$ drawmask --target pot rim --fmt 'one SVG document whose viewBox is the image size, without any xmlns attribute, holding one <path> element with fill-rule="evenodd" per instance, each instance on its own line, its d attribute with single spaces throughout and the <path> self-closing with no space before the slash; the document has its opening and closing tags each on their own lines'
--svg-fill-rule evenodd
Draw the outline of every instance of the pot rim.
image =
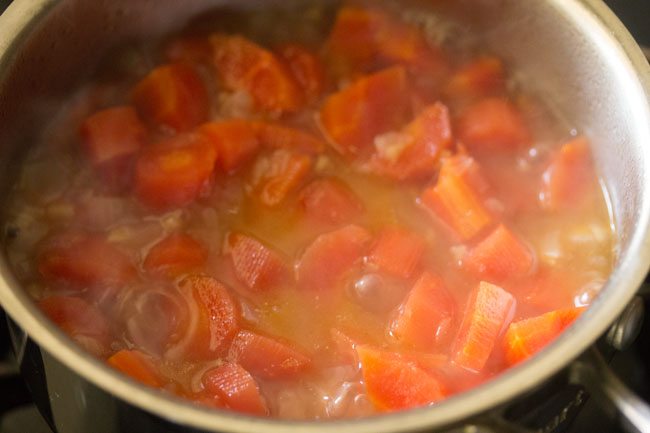
<svg viewBox="0 0 650 433">
<path fill-rule="evenodd" d="M 9 315 L 32 339 L 66 366 L 90 382 L 122 400 L 171 422 L 199 429 L 237 433 L 260 431 L 268 433 L 302 432 L 307 433 L 381 433 L 415 431 L 449 425 L 491 409 L 536 386 L 565 366 L 588 348 L 615 320 L 638 289 L 650 267 L 650 198 L 646 195 L 637 216 L 637 224 L 626 251 L 621 254 L 616 268 L 595 301 L 573 326 L 531 360 L 508 370 L 493 380 L 470 391 L 452 397 L 434 406 L 404 412 L 361 419 L 311 422 L 285 421 L 248 417 L 229 412 L 203 408 L 175 397 L 168 396 L 135 382 L 115 371 L 82 350 L 58 329 L 53 327 L 15 280 L 5 260 L 0 260 L 0 302 Z M 547 0 L 556 8 L 569 16 L 580 31 L 589 33 L 614 61 L 616 72 L 630 77 L 626 84 L 627 93 L 636 97 L 629 102 L 635 107 L 630 112 L 637 126 L 636 136 L 643 136 L 650 143 L 650 68 L 642 52 L 624 26 L 601 0 Z M 24 36 L 59 2 L 55 0 L 15 0 L 0 18 L 0 90 L 2 82 L 2 71 L 7 70 Z M 650 185 L 650 148 L 644 147 L 643 151 L 644 183 Z"/>
</svg>

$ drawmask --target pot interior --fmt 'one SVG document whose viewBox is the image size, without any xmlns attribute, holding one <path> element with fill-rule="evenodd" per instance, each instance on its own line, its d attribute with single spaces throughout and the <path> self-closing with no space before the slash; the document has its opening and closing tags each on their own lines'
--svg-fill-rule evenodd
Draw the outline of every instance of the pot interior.
<svg viewBox="0 0 650 433">
<path fill-rule="evenodd" d="M 639 66 L 640 54 L 619 24 L 598 1 L 553 0 L 530 2 L 515 0 L 465 0 L 453 2 L 419 0 L 401 2 L 418 9 L 440 9 L 456 19 L 459 27 L 479 34 L 491 51 L 502 57 L 531 90 L 553 104 L 552 109 L 567 125 L 574 125 L 591 139 L 597 167 L 609 196 L 618 244 L 617 268 L 592 308 L 579 323 L 583 324 L 559 340 L 545 358 L 508 373 L 482 390 L 454 398 L 436 408 L 415 412 L 418 416 L 396 415 L 379 424 L 372 420 L 342 425 L 344 431 L 404 431 L 425 425 L 440 425 L 502 401 L 533 385 L 565 363 L 598 337 L 633 294 L 647 269 L 648 191 L 650 167 L 650 117 L 646 93 L 647 67 Z M 158 37 L 183 27 L 191 17 L 207 10 L 224 6 L 228 2 L 221 0 L 118 0 L 89 2 L 85 0 L 33 1 L 16 0 L 0 22 L 0 188 L 0 204 L 7 197 L 20 162 L 42 128 L 77 85 L 91 75 L 107 50 L 126 42 Z M 0 280 L 0 298 L 14 318 L 52 352 L 66 346 L 65 357 L 70 366 L 80 355 L 58 336 L 47 335 L 43 318 L 28 319 L 35 311 L 21 287 L 16 285 L 3 257 Z M 223 415 L 193 417 L 199 409 L 188 409 L 187 422 L 191 424 L 214 425 Z M 83 360 L 83 369 L 90 375 L 102 369 L 95 361 Z M 237 7 L 268 7 L 270 1 L 236 2 Z M 249 425 L 232 421 L 228 431 L 244 431 Z M 273 2 L 287 8 L 305 1 Z M 104 372 L 104 378 L 96 381 L 113 380 L 118 376 Z M 269 426 L 269 431 L 282 431 L 287 427 L 278 422 L 276 430 Z M 603 26 L 603 19 L 613 28 L 609 32 Z"/>
</svg>

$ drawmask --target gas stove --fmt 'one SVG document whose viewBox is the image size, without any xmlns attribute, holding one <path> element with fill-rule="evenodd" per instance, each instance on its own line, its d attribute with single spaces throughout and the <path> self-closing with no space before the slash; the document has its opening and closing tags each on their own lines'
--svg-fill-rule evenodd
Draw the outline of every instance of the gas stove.
<svg viewBox="0 0 650 433">
<path fill-rule="evenodd" d="M 4 313 L 0 309 L 0 391 L 0 433 L 53 433 L 38 411 L 26 386 L 19 374 L 13 360 Z M 558 411 L 558 418 L 564 416 L 573 417 L 572 421 L 562 420 L 560 427 L 552 430 L 553 433 L 589 433 L 596 432 L 621 433 L 625 431 L 616 417 L 604 411 L 593 401 L 588 399 L 580 409 L 567 412 L 566 403 L 553 406 L 553 404 L 540 407 L 533 404 L 524 404 L 522 417 L 531 420 L 553 418 L 547 412 Z M 609 366 L 627 386 L 645 401 L 650 401 L 650 319 L 645 321 L 635 342 L 625 350 L 609 354 Z M 650 0 L 606 0 L 606 2 L 625 24 L 645 51 L 650 60 Z M 650 312 L 650 289 L 641 298 L 646 310 Z M 12 0 L 0 0 L 0 13 L 10 4 Z M 650 276 L 645 283 L 650 287 Z M 538 431 L 548 432 L 547 427 Z"/>
</svg>

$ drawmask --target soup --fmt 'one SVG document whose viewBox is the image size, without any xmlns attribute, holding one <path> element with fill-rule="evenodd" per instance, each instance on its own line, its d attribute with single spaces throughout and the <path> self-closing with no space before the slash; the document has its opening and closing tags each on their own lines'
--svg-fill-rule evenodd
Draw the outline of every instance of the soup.
<svg viewBox="0 0 650 433">
<path fill-rule="evenodd" d="M 162 41 L 117 48 L 51 121 L 26 161 L 15 187 L 8 226 L 9 254 L 15 273 L 46 315 L 82 347 L 138 382 L 210 407 L 284 419 L 328 419 L 351 418 L 430 405 L 478 385 L 535 354 L 573 322 L 589 304 L 611 271 L 614 254 L 611 217 L 591 159 L 588 139 L 563 124 L 514 74 L 503 61 L 439 16 L 424 20 L 386 5 L 352 4 L 335 8 L 311 6 L 299 14 L 279 11 L 217 13 L 190 24 L 187 29 Z"/>
</svg>

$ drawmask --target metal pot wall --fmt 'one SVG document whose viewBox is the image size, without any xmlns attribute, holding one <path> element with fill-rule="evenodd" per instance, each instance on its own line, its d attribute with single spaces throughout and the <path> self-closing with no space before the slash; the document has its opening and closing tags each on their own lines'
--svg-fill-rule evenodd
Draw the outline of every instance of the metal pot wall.
<svg viewBox="0 0 650 433">
<path fill-rule="evenodd" d="M 3 254 L 0 260 L 0 302 L 14 321 L 14 345 L 24 373 L 47 418 L 60 433 L 174 432 L 357 433 L 408 432 L 456 428 L 472 424 L 491 426 L 497 431 L 523 430 L 507 421 L 503 408 L 553 380 L 581 382 L 590 387 L 605 367 L 602 363 L 588 364 L 573 361 L 605 332 L 629 304 L 647 272 L 650 259 L 650 68 L 632 38 L 600 0 L 459 0 L 454 3 L 473 12 L 465 23 L 483 36 L 487 45 L 514 66 L 546 100 L 553 101 L 557 112 L 592 138 L 597 166 L 610 195 L 618 239 L 618 256 L 615 270 L 589 310 L 569 330 L 536 357 L 473 391 L 454 397 L 434 407 L 356 421 L 294 423 L 249 418 L 228 413 L 207 410 L 160 394 L 130 381 L 83 352 L 45 319 L 16 281 Z M 0 191 L 0 205 L 10 187 L 16 166 L 52 110 L 80 80 L 86 77 L 106 49 L 126 40 L 157 36 L 180 27 L 194 14 L 229 2 L 216 0 L 16 0 L 0 19 Z M 607 385 L 600 395 L 619 398 L 625 390 Z M 230 5 L 264 7 L 269 1 L 230 1 Z M 632 410 L 638 430 L 643 424 L 644 409 L 637 405 Z M 406 5 L 424 9 L 435 1 L 402 1 Z"/>
</svg>

